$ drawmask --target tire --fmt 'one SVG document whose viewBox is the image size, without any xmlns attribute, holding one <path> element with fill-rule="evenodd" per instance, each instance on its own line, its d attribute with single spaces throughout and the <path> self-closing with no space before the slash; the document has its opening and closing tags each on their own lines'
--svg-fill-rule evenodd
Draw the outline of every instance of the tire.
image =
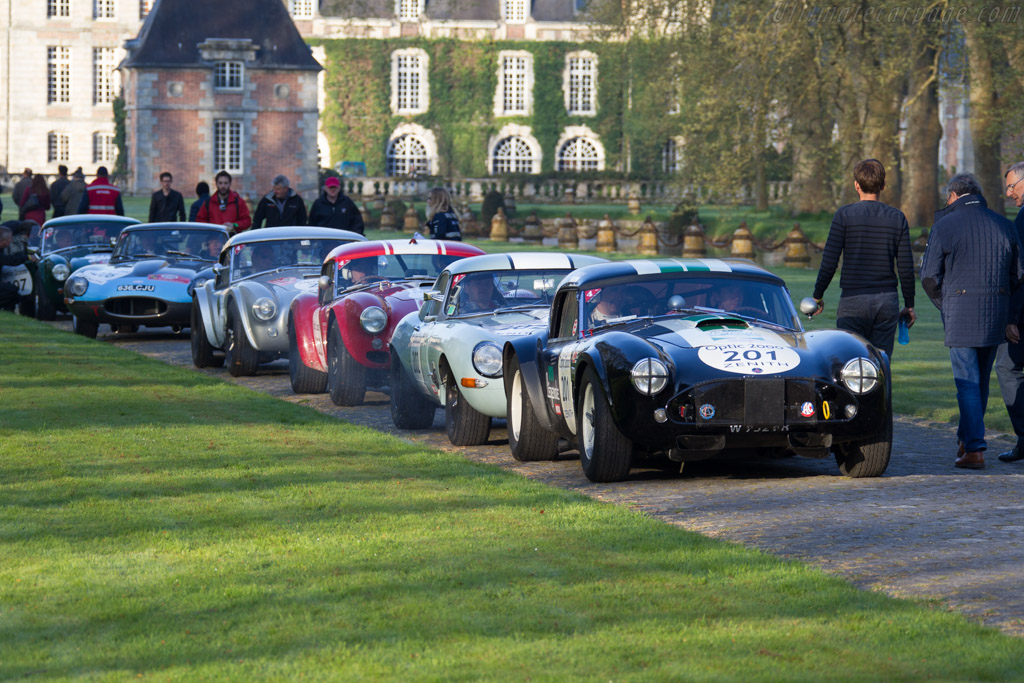
<svg viewBox="0 0 1024 683">
<path fill-rule="evenodd" d="M 433 422 L 437 405 L 431 400 L 421 394 L 409 377 L 397 356 L 392 352 L 390 370 L 390 406 L 392 421 L 397 428 L 408 430 L 429 428 Z"/>
<path fill-rule="evenodd" d="M 214 348 L 209 342 L 197 298 L 193 297 L 190 325 L 190 343 L 193 362 L 195 367 L 199 368 L 223 366 L 224 358 L 215 355 Z"/>
<path fill-rule="evenodd" d="M 41 278 L 37 275 L 33 284 L 35 296 L 35 316 L 37 320 L 44 321 L 51 321 L 56 319 L 56 304 L 49 297 L 42 285 Z"/>
<path fill-rule="evenodd" d="M 523 462 L 551 460 L 558 455 L 558 436 L 542 427 L 538 421 L 525 386 L 523 375 L 517 356 L 513 356 L 509 369 L 512 380 L 507 396 L 507 414 L 509 445 L 514 459 Z"/>
<path fill-rule="evenodd" d="M 586 477 L 593 482 L 608 482 L 621 481 L 629 474 L 632 451 L 632 443 L 623 436 L 613 421 L 601 384 L 592 368 L 586 367 L 577 403 L 577 434 L 581 463 Z"/>
<path fill-rule="evenodd" d="M 327 353 L 328 366 L 327 379 L 327 388 L 333 403 L 338 406 L 352 406 L 361 405 L 365 396 L 366 380 L 366 368 L 357 362 L 348 351 L 341 338 L 340 331 L 335 322 L 330 329 Z"/>
<path fill-rule="evenodd" d="M 98 331 L 99 323 L 92 321 L 84 321 L 77 316 L 73 316 L 73 328 L 75 333 L 92 339 L 96 338 Z"/>
<path fill-rule="evenodd" d="M 289 342 L 289 378 L 293 392 L 297 394 L 317 394 L 326 392 L 327 380 L 327 373 L 312 369 L 305 365 L 301 358 L 294 326 L 294 321 L 289 320 L 288 328 Z"/>
<path fill-rule="evenodd" d="M 250 376 L 255 374 L 258 366 L 259 358 L 258 351 L 251 346 L 239 317 L 233 314 L 229 314 L 226 331 L 225 360 L 229 374 L 233 376 Z"/>
<path fill-rule="evenodd" d="M 843 444 L 836 449 L 835 456 L 840 472 L 846 477 L 857 478 L 879 477 L 885 472 L 890 460 L 892 440 L 892 413 L 890 408 L 885 419 L 886 423 L 882 433 L 871 439 L 859 443 Z"/>
<path fill-rule="evenodd" d="M 447 435 L 452 444 L 458 446 L 476 446 L 486 443 L 490 432 L 491 424 L 491 417 L 479 412 L 469 404 L 459 390 L 457 382 L 450 369 L 446 369 L 445 388 L 445 402 Z"/>
</svg>

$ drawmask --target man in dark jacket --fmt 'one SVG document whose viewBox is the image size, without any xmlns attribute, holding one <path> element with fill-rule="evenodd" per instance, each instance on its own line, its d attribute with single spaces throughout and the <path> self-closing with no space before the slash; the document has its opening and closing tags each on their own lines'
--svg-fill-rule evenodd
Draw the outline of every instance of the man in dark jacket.
<svg viewBox="0 0 1024 683">
<path fill-rule="evenodd" d="M 911 327 L 915 320 L 915 279 L 908 223 L 902 212 L 879 201 L 879 193 L 885 188 L 885 169 L 875 158 L 860 161 L 854 168 L 854 187 L 861 201 L 840 208 L 833 217 L 813 295 L 818 304 L 816 315 L 825 308 L 822 298 L 834 275 L 842 254 L 843 266 L 840 284 L 842 292 L 837 309 L 837 328 L 860 334 L 891 357 L 898 320 L 903 317 Z M 894 262 L 898 273 L 906 308 L 900 311 Z"/>
<path fill-rule="evenodd" d="M 80 166 L 72 175 L 72 179 L 62 191 L 59 199 L 65 205 L 65 211 L 64 215 L 73 215 L 75 214 L 83 196 L 86 192 L 87 187 L 83 170 Z"/>
<path fill-rule="evenodd" d="M 1000 346 L 995 363 L 996 372 L 1004 401 L 1018 441 L 1014 448 L 997 456 L 1002 462 L 1014 462 L 1024 459 L 1024 345 L 1019 338 Z M 1009 168 L 1005 175 L 1007 197 L 1013 199 L 1019 210 L 1014 223 L 1019 240 L 1024 244 L 1024 192 L 1024 162 L 1018 162 Z M 1024 317 L 1024 286 L 1014 294 L 1011 309 L 1020 311 Z M 1019 317 L 1012 321 L 1019 330 L 1024 328 L 1024 321 Z"/>
<path fill-rule="evenodd" d="M 1011 310 L 1011 296 L 1020 285 L 1024 274 L 1020 243 L 1012 223 L 987 208 L 977 179 L 972 174 L 957 174 L 949 181 L 947 206 L 936 214 L 921 268 L 922 287 L 941 312 L 945 335 L 945 345 L 949 347 L 960 415 L 958 431 L 959 445 L 955 467 L 972 469 L 984 469 L 983 453 L 986 449 L 984 415 L 987 405 L 989 380 L 998 347 L 1008 335 L 1018 336 L 1016 325 L 1008 324 L 1018 319 L 1019 310 Z"/>
<path fill-rule="evenodd" d="M 16 206 L 20 207 L 21 201 L 26 189 L 31 185 L 33 174 L 31 168 L 25 168 L 21 177 L 12 189 L 12 197 Z"/>
<path fill-rule="evenodd" d="M 264 220 L 267 227 L 302 225 L 307 225 L 307 212 L 304 202 L 298 194 L 290 188 L 289 179 L 283 175 L 278 175 L 272 181 L 273 189 L 258 202 L 253 218 L 253 228 L 258 229 L 264 227 Z"/>
<path fill-rule="evenodd" d="M 58 165 L 58 178 L 51 184 L 49 189 L 53 211 L 53 219 L 65 215 L 66 208 L 66 204 L 61 202 L 61 198 L 63 190 L 70 182 L 68 175 L 68 169 L 66 165 Z"/>
<path fill-rule="evenodd" d="M 185 220 L 184 202 L 181 193 L 171 188 L 173 178 L 171 173 L 166 171 L 160 174 L 160 180 L 161 188 L 152 194 L 148 222 L 172 222 Z"/>
<path fill-rule="evenodd" d="M 190 206 L 188 221 L 192 222 L 196 221 L 199 210 L 210 197 L 210 188 L 207 182 L 201 180 L 196 186 L 195 191 L 197 198 Z"/>
<path fill-rule="evenodd" d="M 309 214 L 309 225 L 314 226 L 327 227 L 352 231 L 364 235 L 364 222 L 360 211 L 354 201 L 342 193 L 340 179 L 333 176 L 327 178 L 324 183 L 324 192 L 313 202 Z"/>
</svg>

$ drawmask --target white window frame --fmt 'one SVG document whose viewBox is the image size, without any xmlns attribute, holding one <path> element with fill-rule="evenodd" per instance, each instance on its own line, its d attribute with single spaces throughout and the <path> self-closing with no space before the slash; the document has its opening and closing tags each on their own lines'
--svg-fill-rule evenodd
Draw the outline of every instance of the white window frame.
<svg viewBox="0 0 1024 683">
<path fill-rule="evenodd" d="M 494 116 L 526 116 L 531 115 L 533 108 L 534 71 L 533 55 L 530 51 L 499 51 L 498 58 L 497 89 L 495 94 Z"/>
<path fill-rule="evenodd" d="M 395 16 L 401 22 L 417 22 L 424 11 L 424 0 L 395 0 Z"/>
<path fill-rule="evenodd" d="M 155 0 L 139 0 L 139 16 L 140 20 L 145 19 L 148 15 L 151 10 Z"/>
<path fill-rule="evenodd" d="M 48 0 L 47 5 L 47 18 L 66 18 L 70 17 L 70 0 Z"/>
<path fill-rule="evenodd" d="M 110 104 L 115 97 L 116 83 L 116 66 L 115 47 L 93 47 L 93 105 Z"/>
<path fill-rule="evenodd" d="M 429 108 L 429 85 L 428 80 L 429 58 L 425 50 L 418 48 L 407 48 L 393 51 L 391 55 L 391 110 L 394 115 L 412 115 L 426 113 Z"/>
<path fill-rule="evenodd" d="M 214 70 L 214 89 L 220 91 L 241 91 L 243 88 L 245 72 L 244 66 L 244 62 L 237 60 L 223 60 L 215 63 Z"/>
<path fill-rule="evenodd" d="M 48 162 L 55 163 L 60 163 L 69 161 L 70 157 L 70 136 L 66 133 L 62 133 L 54 131 L 49 131 L 47 136 Z"/>
<path fill-rule="evenodd" d="M 116 19 L 116 0 L 93 0 L 93 20 L 112 20 Z"/>
<path fill-rule="evenodd" d="M 601 171 L 605 170 L 606 154 L 602 143 L 597 135 L 587 126 L 569 126 L 563 132 L 555 147 L 555 170 L 574 172 Z M 576 139 L 584 140 L 595 149 L 595 158 L 596 168 L 566 168 L 565 164 L 566 160 L 564 156 L 565 148 Z M 569 161 L 579 162 L 586 162 L 591 158 L 577 155 Z"/>
<path fill-rule="evenodd" d="M 244 125 L 243 121 L 231 119 L 217 119 L 213 121 L 214 130 L 213 134 L 214 150 L 214 167 L 217 172 L 224 170 L 230 173 L 240 173 L 244 171 L 244 141 L 243 137 Z"/>
<path fill-rule="evenodd" d="M 113 164 L 117 158 L 117 149 L 114 140 L 114 133 L 102 131 L 95 131 L 92 136 L 93 148 L 93 164 Z"/>
<path fill-rule="evenodd" d="M 70 104 L 71 48 L 67 46 L 47 46 L 47 104 Z"/>
<path fill-rule="evenodd" d="M 543 156 L 543 149 L 534 136 L 530 127 L 518 124 L 510 123 L 503 126 L 496 135 L 490 137 L 488 143 L 487 168 L 488 172 L 497 173 L 499 149 L 504 142 L 510 139 L 517 139 L 526 144 L 530 151 L 531 168 L 527 170 L 515 170 L 514 165 L 512 171 L 501 171 L 501 173 L 520 173 L 537 174 L 541 172 Z M 513 157 L 510 162 L 517 161 Z"/>
<path fill-rule="evenodd" d="M 294 19 L 310 19 L 314 18 L 314 0 L 288 0 L 289 12 Z"/>
<path fill-rule="evenodd" d="M 432 131 L 418 124 L 412 123 L 405 123 L 398 126 L 393 132 L 389 138 L 385 152 L 386 170 L 390 176 L 396 169 L 397 164 L 394 155 L 395 147 L 401 139 L 407 136 L 414 139 L 424 147 L 426 158 L 426 170 L 422 172 L 428 175 L 438 175 L 439 171 L 438 164 L 438 149 L 436 139 Z M 409 175 L 407 167 L 402 169 L 406 172 L 401 175 Z"/>
<path fill-rule="evenodd" d="M 506 23 L 525 23 L 529 14 L 528 0 L 500 0 L 501 12 L 502 20 Z"/>
<path fill-rule="evenodd" d="M 598 59 L 595 53 L 588 51 L 569 52 L 565 58 L 565 66 L 563 74 L 563 85 L 565 105 L 568 114 L 574 116 L 595 116 L 597 112 L 598 83 Z"/>
</svg>

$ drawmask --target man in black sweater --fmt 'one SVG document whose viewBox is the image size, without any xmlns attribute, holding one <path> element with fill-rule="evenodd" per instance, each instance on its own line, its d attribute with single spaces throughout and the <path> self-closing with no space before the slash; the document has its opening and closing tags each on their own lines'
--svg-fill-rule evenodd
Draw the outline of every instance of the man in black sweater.
<svg viewBox="0 0 1024 683">
<path fill-rule="evenodd" d="M 1008 343 L 1002 344 L 998 349 L 995 362 L 996 371 L 1002 395 L 1017 438 L 1017 443 L 1012 450 L 1002 453 L 997 457 L 1004 462 L 1012 462 L 1024 460 L 1024 344 L 1020 340 L 1020 330 L 1024 323 L 1024 319 L 1012 320 L 1007 332 Z M 1009 168 L 1005 174 L 1006 196 L 1014 201 L 1019 210 L 1014 222 L 1018 238 L 1024 245 L 1024 192 L 1024 162 L 1018 162 Z M 1024 309 L 1024 286 L 1014 292 L 1011 310 Z"/>
<path fill-rule="evenodd" d="M 342 193 L 340 179 L 331 175 L 324 181 L 324 193 L 314 201 L 308 216 L 309 225 L 342 229 L 364 234 L 364 222 L 361 214 L 355 202 Z"/>
<path fill-rule="evenodd" d="M 253 218 L 252 229 L 259 229 L 264 227 L 296 226 L 306 225 L 308 219 L 306 207 L 300 195 L 290 188 L 290 181 L 285 175 L 276 175 L 272 181 L 272 191 L 259 200 Z"/>
<path fill-rule="evenodd" d="M 169 222 L 184 221 L 186 217 L 184 206 L 183 196 L 177 191 L 171 188 L 172 174 L 166 171 L 160 174 L 160 180 L 161 188 L 152 194 L 148 222 Z"/>
<path fill-rule="evenodd" d="M 816 315 L 821 313 L 824 307 L 823 296 L 833 277 L 842 255 L 841 295 L 837 309 L 837 328 L 859 334 L 891 357 L 898 320 L 904 318 L 909 328 L 917 319 L 914 311 L 915 279 L 908 224 L 902 212 L 877 200 L 885 184 L 885 170 L 878 160 L 868 159 L 860 162 L 854 167 L 854 186 L 861 201 L 840 208 L 833 217 L 813 295 L 818 304 Z M 906 308 L 900 311 L 897 287 L 897 270 Z"/>
</svg>

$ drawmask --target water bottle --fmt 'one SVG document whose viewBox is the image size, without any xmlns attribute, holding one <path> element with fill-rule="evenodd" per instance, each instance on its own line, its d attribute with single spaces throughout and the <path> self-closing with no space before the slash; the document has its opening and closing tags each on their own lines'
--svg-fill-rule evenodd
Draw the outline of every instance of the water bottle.
<svg viewBox="0 0 1024 683">
<path fill-rule="evenodd" d="M 907 320 L 905 317 L 900 317 L 898 323 L 898 344 L 905 345 L 909 343 L 909 330 Z"/>
</svg>

